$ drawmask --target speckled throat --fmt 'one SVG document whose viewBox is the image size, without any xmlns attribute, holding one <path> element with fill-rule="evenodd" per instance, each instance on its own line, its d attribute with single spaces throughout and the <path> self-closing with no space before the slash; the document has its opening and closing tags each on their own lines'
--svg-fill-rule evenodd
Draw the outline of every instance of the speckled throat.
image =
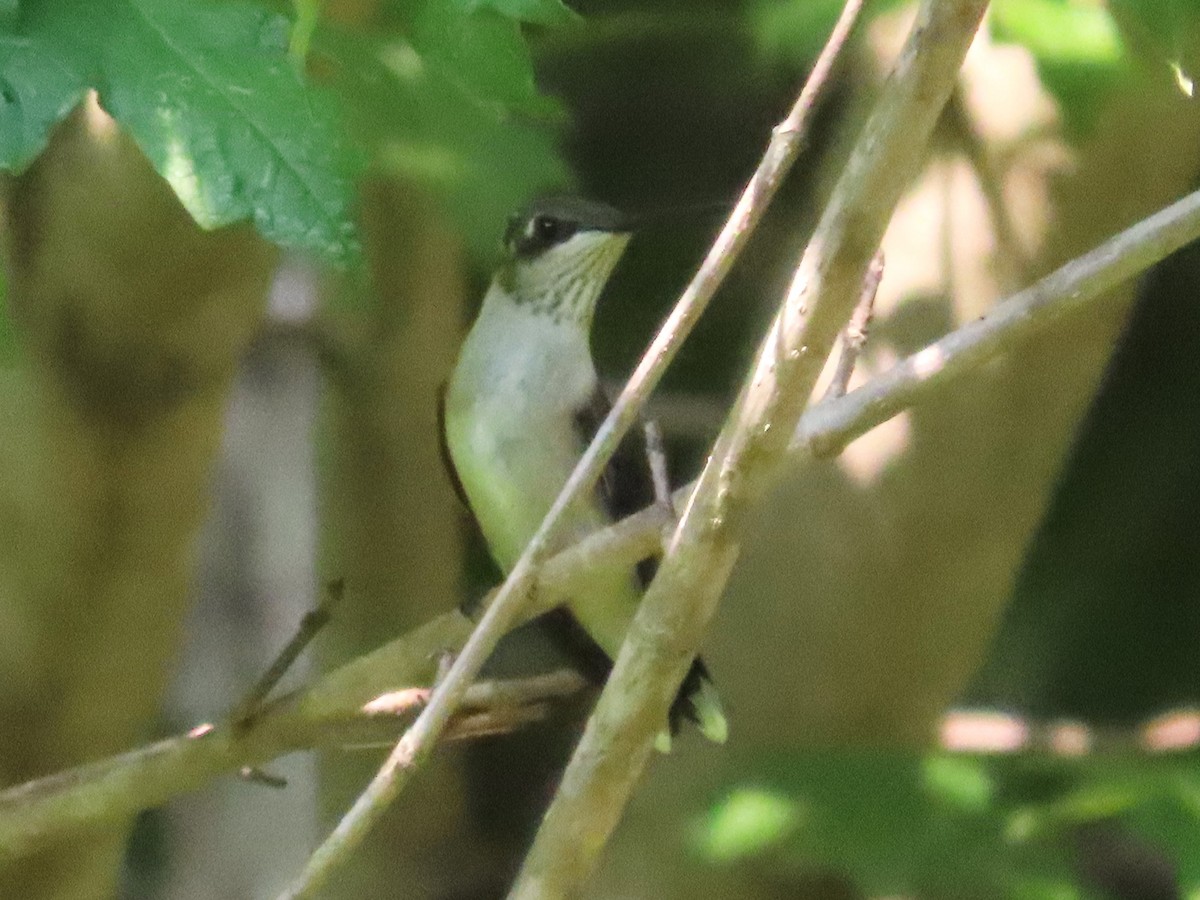
<svg viewBox="0 0 1200 900">
<path fill-rule="evenodd" d="M 597 300 L 628 243 L 629 235 L 620 233 L 590 231 L 579 233 L 564 244 L 530 260 L 510 260 L 497 275 L 501 285 L 516 303 L 561 323 L 574 322 L 590 330 Z"/>
</svg>

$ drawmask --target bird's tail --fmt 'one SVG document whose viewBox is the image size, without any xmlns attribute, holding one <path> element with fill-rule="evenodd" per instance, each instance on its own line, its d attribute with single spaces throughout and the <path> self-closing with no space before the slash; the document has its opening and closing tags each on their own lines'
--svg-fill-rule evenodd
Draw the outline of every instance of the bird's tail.
<svg viewBox="0 0 1200 900">
<path fill-rule="evenodd" d="M 728 738 L 728 723 L 719 697 L 704 662 L 698 658 L 693 663 L 679 691 L 670 711 L 669 728 L 662 731 L 656 739 L 655 746 L 661 752 L 670 752 L 672 735 L 677 733 L 684 719 L 693 722 L 707 739 L 722 745 Z"/>
</svg>

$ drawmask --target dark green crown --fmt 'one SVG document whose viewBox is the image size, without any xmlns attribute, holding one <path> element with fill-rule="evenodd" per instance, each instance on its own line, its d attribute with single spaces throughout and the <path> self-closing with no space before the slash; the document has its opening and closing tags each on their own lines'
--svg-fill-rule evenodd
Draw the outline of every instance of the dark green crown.
<svg viewBox="0 0 1200 900">
<path fill-rule="evenodd" d="M 567 195 L 544 197 L 536 200 L 510 219 L 504 238 L 505 245 L 515 258 L 528 259 L 539 255 L 549 248 L 562 243 L 580 231 L 599 231 L 615 233 L 629 233 L 632 229 L 632 221 L 628 216 L 605 204 Z"/>
</svg>

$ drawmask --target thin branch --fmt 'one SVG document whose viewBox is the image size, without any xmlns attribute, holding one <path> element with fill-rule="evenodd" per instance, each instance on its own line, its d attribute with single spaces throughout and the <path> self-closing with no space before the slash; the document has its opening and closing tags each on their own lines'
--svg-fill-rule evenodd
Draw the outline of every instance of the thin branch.
<svg viewBox="0 0 1200 900">
<path fill-rule="evenodd" d="M 310 878 L 325 878 L 337 863 L 349 855 L 374 822 L 401 791 L 411 775 L 429 755 L 466 690 L 503 635 L 514 625 L 528 601 L 538 567 L 547 559 L 564 512 L 595 485 L 618 446 L 735 261 L 798 154 L 810 114 L 863 0 L 849 0 L 832 52 L 823 52 L 788 117 L 774 132 L 763 159 L 699 269 L 656 336 L 538 528 L 425 709 L 397 745 L 383 769 L 310 860 L 309 866 L 284 897 L 302 897 L 311 895 Z"/>
<path fill-rule="evenodd" d="M 285 777 L 272 774 L 258 767 L 244 767 L 238 773 L 239 777 L 248 783 L 267 787 L 278 790 L 285 789 L 289 784 Z"/>
<path fill-rule="evenodd" d="M 670 521 L 662 527 L 662 546 L 667 547 L 678 520 L 677 511 L 671 489 L 671 483 L 663 435 L 656 420 L 646 419 L 643 426 L 645 438 L 645 447 L 654 490 L 655 503 L 668 515 Z"/>
<path fill-rule="evenodd" d="M 17 786 L 0 793 L 0 857 L 21 856 L 64 836 L 103 821 L 124 818 L 200 786 L 215 777 L 313 745 L 317 731 L 329 720 L 349 716 L 392 686 L 419 684 L 431 678 L 433 652 L 462 645 L 471 623 L 454 612 L 439 617 L 327 675 L 303 691 L 268 704 L 250 728 L 239 734 L 227 725 L 208 728 Z M 834 452 L 904 409 L 949 388 L 984 365 L 1030 340 L 1057 322 L 1107 298 L 1109 291 L 1200 236 L 1200 192 L 1196 192 L 1138 223 L 995 307 L 994 311 L 911 356 L 847 396 L 820 404 L 804 413 L 789 452 L 796 463 Z M 591 535 L 557 555 L 542 568 L 530 616 L 563 600 L 580 581 L 586 581 L 597 568 L 632 564 L 656 551 L 669 516 L 657 504 Z M 695 483 L 676 490 L 675 502 L 687 502 Z"/>
<path fill-rule="evenodd" d="M 261 708 L 266 699 L 317 635 L 329 622 L 333 609 L 340 601 L 344 593 L 344 582 L 338 579 L 327 586 L 325 595 L 317 607 L 304 615 L 298 628 L 264 673 L 235 707 L 230 717 L 235 723 L 246 725 Z"/>
<path fill-rule="evenodd" d="M 508 733 L 546 716 L 554 703 L 576 696 L 592 687 L 591 681 L 574 670 L 564 669 L 543 674 L 514 679 L 499 679 L 473 683 L 464 696 L 463 705 L 453 718 L 442 738 L 447 741 L 471 740 L 484 735 Z M 385 749 L 395 746 L 400 724 L 418 714 L 432 696 L 433 688 L 415 687 L 384 693 L 342 719 L 331 719 L 325 723 L 320 735 L 321 743 L 351 749 Z"/>
<path fill-rule="evenodd" d="M 881 249 L 876 254 L 867 272 L 858 302 L 847 326 L 843 329 L 838 342 L 838 359 L 832 379 L 823 399 L 830 400 L 845 396 L 857 362 L 865 345 L 873 316 L 876 296 L 884 272 L 884 256 Z"/>
<path fill-rule="evenodd" d="M 221 773 L 252 774 L 256 766 L 289 752 L 320 746 L 342 747 L 351 742 L 394 740 L 401 721 L 416 714 L 430 695 L 426 688 L 399 690 L 364 701 L 361 672 L 345 671 L 362 667 L 356 664 L 339 671 L 307 691 L 267 703 L 253 720 L 195 727 L 189 733 L 15 787 L 0 793 L 0 862 L 27 855 L 65 836 L 106 821 L 118 820 L 196 788 Z M 554 703 L 590 687 L 587 680 L 573 671 L 560 671 L 523 679 L 487 681 L 472 685 L 446 733 L 446 740 L 461 740 L 513 730 L 544 716 Z M 422 677 L 429 677 L 429 648 L 458 633 L 465 640 L 466 628 L 458 615 L 439 617 L 391 646 L 395 674 L 408 667 Z M 382 666 L 376 664 L 372 680 L 376 685 L 389 683 Z"/>
<path fill-rule="evenodd" d="M 670 477 L 663 433 L 657 422 L 648 418 L 643 425 L 647 460 L 653 486 L 655 501 L 674 516 L 675 509 L 670 486 Z"/>
<path fill-rule="evenodd" d="M 785 464 L 790 439 L 837 335 L 851 315 L 869 265 L 898 200 L 923 161 L 928 140 L 987 5 L 986 0 L 925 0 L 892 76 L 855 149 L 806 250 L 780 310 L 760 350 L 756 364 L 710 456 L 658 574 L 642 602 L 606 686 L 510 895 L 515 898 L 563 897 L 578 894 L 615 827 L 646 764 L 655 737 L 701 641 L 740 549 L 740 538 L 749 512 Z"/>
<path fill-rule="evenodd" d="M 988 314 L 965 325 L 909 357 L 836 402 L 819 404 L 803 417 L 793 442 L 794 451 L 821 457 L 837 455 L 851 441 L 1004 352 L 1023 343 L 1197 238 L 1200 227 L 1200 190 L 1141 221 L 994 307 Z"/>
<path fill-rule="evenodd" d="M 312 745 L 325 721 L 345 719 L 385 688 L 427 683 L 432 676 L 431 649 L 461 644 L 469 629 L 469 622 L 456 613 L 440 616 L 389 645 L 383 655 L 377 651 L 327 676 L 306 691 L 268 702 L 247 728 L 231 723 L 200 726 L 183 735 L 8 789 L 0 795 L 0 858 L 24 855 L 97 823 L 126 818 L 144 808 L 158 805 L 173 796 L 196 789 L 215 776 L 264 763 L 280 755 Z"/>
<path fill-rule="evenodd" d="M 387 805 L 389 796 L 395 796 L 395 782 L 412 763 L 408 746 L 403 738 L 393 748 L 384 763 L 327 839 L 311 854 L 298 878 L 279 895 L 280 900 L 313 896 L 328 880 L 344 860 L 346 848 L 357 846 Z M 503 702 L 510 714 L 489 717 L 467 716 L 467 726 L 470 736 L 480 736 L 510 730 L 513 723 L 513 709 L 517 710 L 517 722 L 524 722 L 514 701 L 530 698 L 530 688 L 518 689 L 511 685 L 497 686 L 493 684 L 481 687 L 486 699 Z M 543 676 L 542 682 L 533 685 L 531 690 L 544 692 L 546 680 L 562 697 L 561 676 Z M 580 676 L 570 680 L 567 686 L 571 692 L 582 688 L 587 682 Z M 475 685 L 463 693 L 461 707 L 467 706 L 473 690 L 481 686 Z M 425 692 L 419 702 L 432 699 L 437 693 L 436 688 Z M 449 726 L 443 733 L 448 738 L 451 730 Z M 447 725 L 453 726 L 453 715 Z"/>
</svg>

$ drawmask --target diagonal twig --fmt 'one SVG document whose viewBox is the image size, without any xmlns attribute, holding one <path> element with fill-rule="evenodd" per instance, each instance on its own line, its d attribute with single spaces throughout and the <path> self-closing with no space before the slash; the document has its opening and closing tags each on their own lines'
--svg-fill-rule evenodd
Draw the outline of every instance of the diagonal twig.
<svg viewBox="0 0 1200 900">
<path fill-rule="evenodd" d="M 739 553 L 742 530 L 751 509 L 785 464 L 790 439 L 830 350 L 859 297 L 863 279 L 898 200 L 924 158 L 928 140 L 987 5 L 987 0 L 923 0 L 916 22 L 883 93 L 854 150 L 811 239 L 752 370 L 692 494 L 658 574 L 642 602 L 604 690 L 509 897 L 518 899 L 577 895 L 610 837 L 648 760 L 654 738 L 702 638 Z"/>
<path fill-rule="evenodd" d="M 304 615 L 298 628 L 258 680 L 234 708 L 229 717 L 237 726 L 246 727 L 261 709 L 267 698 L 320 631 L 326 626 L 331 618 L 333 609 L 343 598 L 345 586 L 343 581 L 339 579 L 327 584 L 325 596 L 317 606 Z"/>
<path fill-rule="evenodd" d="M 832 379 L 823 399 L 830 400 L 845 396 L 857 362 L 866 343 L 871 322 L 873 318 L 876 295 L 884 272 L 884 255 L 881 249 L 875 255 L 865 277 L 859 300 L 849 322 L 843 330 L 838 343 L 838 359 Z"/>
<path fill-rule="evenodd" d="M 902 361 L 836 402 L 819 404 L 804 415 L 793 440 L 793 452 L 821 457 L 836 456 L 849 442 L 1010 349 L 1021 344 L 1196 239 L 1200 213 L 1200 191 L 1194 192 L 1135 224 L 995 306 L 989 313 L 964 325 Z"/>
</svg>

